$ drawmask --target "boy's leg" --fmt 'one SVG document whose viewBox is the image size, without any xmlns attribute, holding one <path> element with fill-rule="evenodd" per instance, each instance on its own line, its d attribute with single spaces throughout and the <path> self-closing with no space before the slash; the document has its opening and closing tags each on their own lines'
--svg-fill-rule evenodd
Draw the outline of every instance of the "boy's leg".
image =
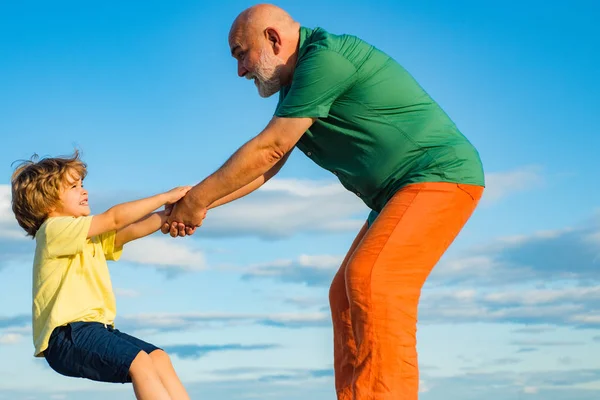
<svg viewBox="0 0 600 400">
<path fill-rule="evenodd" d="M 111 328 L 106 328 L 102 323 L 88 322 L 75 322 L 63 327 L 58 328 L 51 338 L 48 349 L 43 353 L 49 365 L 56 371 L 64 375 L 85 378 L 97 381 L 119 383 L 132 382 L 138 399 L 145 400 L 171 400 L 170 396 L 162 383 L 150 356 L 142 349 L 134 344 L 117 336 Z"/>
<path fill-rule="evenodd" d="M 131 364 L 129 372 L 137 400 L 171 400 L 176 398 L 172 398 L 164 385 L 151 357 L 145 352 L 140 350 L 140 351 Z"/>
<path fill-rule="evenodd" d="M 140 348 L 148 354 L 163 385 L 173 400 L 189 400 L 189 397 L 184 386 L 178 377 L 172 364 L 169 356 L 161 349 L 140 339 L 115 329 L 114 334 Z"/>
<path fill-rule="evenodd" d="M 432 269 L 460 231 L 474 210 L 483 191 L 482 187 L 445 183 L 426 183 L 407 186 L 395 194 L 366 233 L 346 267 L 346 284 L 350 304 L 351 320 L 357 350 L 351 400 L 416 400 L 418 396 L 419 376 L 416 347 L 416 331 L 418 304 L 422 287 Z"/>
<path fill-rule="evenodd" d="M 162 382 L 169 394 L 173 400 L 189 400 L 189 396 L 185 388 L 176 373 L 167 353 L 159 349 L 150 353 L 150 357 L 152 360 Z"/>
</svg>

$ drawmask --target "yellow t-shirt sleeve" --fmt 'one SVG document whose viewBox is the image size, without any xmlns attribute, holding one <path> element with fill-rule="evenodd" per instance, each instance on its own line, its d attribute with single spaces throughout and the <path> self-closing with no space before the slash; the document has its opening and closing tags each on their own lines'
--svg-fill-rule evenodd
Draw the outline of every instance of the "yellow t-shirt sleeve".
<svg viewBox="0 0 600 400">
<path fill-rule="evenodd" d="M 122 246 L 116 248 L 115 245 L 116 231 L 111 231 L 102 234 L 99 236 L 105 256 L 106 260 L 110 260 L 115 261 L 119 260 L 122 254 L 123 248 Z"/>
<path fill-rule="evenodd" d="M 52 217 L 46 223 L 43 229 L 40 230 L 41 235 L 37 236 L 37 240 L 42 242 L 45 246 L 48 256 L 53 257 L 70 256 L 78 253 L 82 251 L 86 243 L 92 219 L 92 215 L 83 217 Z"/>
</svg>

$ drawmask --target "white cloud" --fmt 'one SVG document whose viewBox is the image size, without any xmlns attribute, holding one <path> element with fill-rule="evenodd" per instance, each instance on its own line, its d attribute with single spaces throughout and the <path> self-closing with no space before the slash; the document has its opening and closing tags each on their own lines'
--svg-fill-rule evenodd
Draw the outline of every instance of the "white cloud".
<svg viewBox="0 0 600 400">
<path fill-rule="evenodd" d="M 12 213 L 11 198 L 11 189 L 10 185 L 0 185 L 0 239 L 18 239 L 25 240 L 26 238 L 24 230 L 19 227 L 13 212 Z"/>
<path fill-rule="evenodd" d="M 330 323 L 330 316 L 329 312 L 277 313 L 210 313 L 146 313 L 134 315 L 126 315 L 118 317 L 117 324 L 125 330 L 147 330 L 170 331 L 179 331 L 194 328 L 199 326 L 207 328 L 235 324 L 252 324 L 292 328 L 326 326 Z"/>
<path fill-rule="evenodd" d="M 197 271 L 206 269 L 206 262 L 204 254 L 200 251 L 192 248 L 193 242 L 178 238 L 174 239 L 166 236 L 164 237 L 146 237 L 126 244 L 123 251 L 122 260 L 138 264 L 149 265 L 159 269 L 166 269 L 186 271 Z"/>
<path fill-rule="evenodd" d="M 528 394 L 536 394 L 539 392 L 539 388 L 531 386 L 527 386 L 523 388 L 523 393 Z"/>
<path fill-rule="evenodd" d="M 600 226 L 593 225 L 579 228 L 567 228 L 559 230 L 535 232 L 531 234 L 500 238 L 483 246 L 479 246 L 466 251 L 462 255 L 449 258 L 443 258 L 433 271 L 429 283 L 445 285 L 452 284 L 474 284 L 492 286 L 515 284 L 527 282 L 554 282 L 563 280 L 574 281 L 578 280 L 587 283 L 598 282 L 600 276 L 597 272 L 600 261 L 600 253 L 597 244 L 589 239 L 598 235 L 600 231 Z"/>
<path fill-rule="evenodd" d="M 22 335 L 18 333 L 5 333 L 7 334 L 0 335 L 0 345 L 14 344 L 18 343 L 23 339 L 23 335 Z"/>
<path fill-rule="evenodd" d="M 363 223 L 369 210 L 363 202 L 338 183 L 288 179 L 272 179 L 256 192 L 243 198 L 218 208 L 210 210 L 202 227 L 202 232 L 209 236 L 257 236 L 268 239 L 289 237 L 302 232 L 335 232 L 358 231 Z"/>
<path fill-rule="evenodd" d="M 283 179 L 273 178 L 259 189 L 266 192 L 276 192 L 287 193 L 301 197 L 306 197 L 338 195 L 347 191 L 338 183 L 318 182 L 309 180 L 289 179 Z"/>
<path fill-rule="evenodd" d="M 245 271 L 242 279 L 255 279 L 268 277 L 282 282 L 297 283 L 305 284 L 309 286 L 324 286 L 329 284 L 333 276 L 343 261 L 343 256 L 325 255 L 301 255 L 295 260 L 288 259 L 282 260 L 276 260 L 269 263 L 254 265 L 249 266 Z"/>
<path fill-rule="evenodd" d="M 426 287 L 421 298 L 420 318 L 422 322 L 431 323 L 446 323 L 450 321 L 457 323 L 491 322 L 498 323 L 519 323 L 529 325 L 541 325 L 546 328 L 550 326 L 560 326 L 583 327 L 595 329 L 600 327 L 600 316 L 592 312 L 600 306 L 600 289 L 595 286 L 584 287 L 578 286 L 570 286 L 553 289 L 524 289 L 514 285 L 509 289 L 501 291 L 493 291 L 490 287 L 468 290 L 465 294 L 465 289 L 459 287 L 446 289 Z M 544 345 L 538 342 L 524 340 L 514 344 L 525 346 Z M 558 343 L 551 343 L 547 345 L 561 345 Z"/>
<path fill-rule="evenodd" d="M 534 166 L 530 166 L 508 172 L 492 173 L 486 173 L 486 189 L 482 198 L 482 203 L 486 202 L 490 203 L 495 202 L 514 193 L 531 189 L 540 185 L 543 181 L 540 171 L 540 167 Z"/>
</svg>

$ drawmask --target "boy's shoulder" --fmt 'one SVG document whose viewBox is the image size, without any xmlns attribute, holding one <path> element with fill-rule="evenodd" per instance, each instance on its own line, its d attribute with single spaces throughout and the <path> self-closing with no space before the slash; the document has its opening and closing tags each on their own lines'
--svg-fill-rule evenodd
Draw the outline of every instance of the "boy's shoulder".
<svg viewBox="0 0 600 400">
<path fill-rule="evenodd" d="M 87 236 L 93 215 L 88 216 L 74 217 L 70 216 L 50 217 L 43 222 L 36 234 L 36 241 L 46 241 L 49 239 L 59 236 L 64 236 L 75 239 L 82 234 Z"/>
</svg>

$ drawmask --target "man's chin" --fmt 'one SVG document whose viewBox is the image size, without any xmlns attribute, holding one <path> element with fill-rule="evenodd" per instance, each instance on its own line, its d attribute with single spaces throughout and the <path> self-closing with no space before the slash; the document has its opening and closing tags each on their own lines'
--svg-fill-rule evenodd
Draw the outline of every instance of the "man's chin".
<svg viewBox="0 0 600 400">
<path fill-rule="evenodd" d="M 263 98 L 268 98 L 279 92 L 279 88 L 275 90 L 275 89 L 268 90 L 268 91 L 257 84 L 257 88 L 259 96 Z"/>
<path fill-rule="evenodd" d="M 277 92 L 273 93 L 265 93 L 259 90 L 258 93 L 261 98 L 268 98 L 274 95 Z"/>
</svg>

